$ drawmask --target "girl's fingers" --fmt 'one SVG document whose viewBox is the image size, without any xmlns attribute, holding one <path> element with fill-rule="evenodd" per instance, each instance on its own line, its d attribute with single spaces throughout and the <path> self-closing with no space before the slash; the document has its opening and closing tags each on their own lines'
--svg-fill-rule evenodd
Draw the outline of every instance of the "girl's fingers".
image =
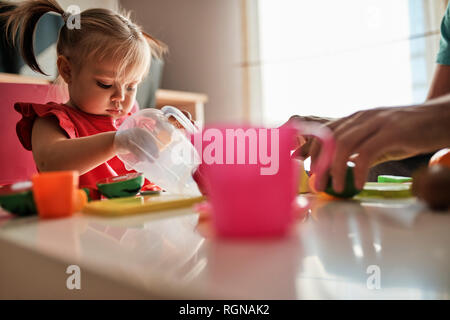
<svg viewBox="0 0 450 320">
<path fill-rule="evenodd" d="M 192 116 L 189 111 L 182 109 L 184 110 L 181 110 L 182 113 L 191 121 L 192 121 Z"/>
</svg>

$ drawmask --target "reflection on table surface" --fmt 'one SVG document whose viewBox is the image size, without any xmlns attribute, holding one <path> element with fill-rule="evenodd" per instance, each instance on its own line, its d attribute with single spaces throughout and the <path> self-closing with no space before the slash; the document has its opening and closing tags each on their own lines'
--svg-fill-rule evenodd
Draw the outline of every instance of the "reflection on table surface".
<svg viewBox="0 0 450 320">
<path fill-rule="evenodd" d="M 79 214 L 67 219 L 42 221 L 35 218 L 15 219 L 0 215 L 0 238 L 19 243 L 43 254 L 58 258 L 70 264 L 76 264 L 149 291 L 161 290 L 176 298 L 324 299 L 375 299 L 384 298 L 429 299 L 448 299 L 450 295 L 450 232 L 450 214 L 432 212 L 414 200 L 328 201 L 310 197 L 310 209 L 297 220 L 289 235 L 280 239 L 222 239 L 215 237 L 209 220 L 199 221 L 199 216 L 191 209 L 187 209 L 121 218 L 99 218 Z M 374 270 L 379 270 L 378 289 L 372 285 Z M 307 199 L 302 196 L 299 201 Z"/>
</svg>

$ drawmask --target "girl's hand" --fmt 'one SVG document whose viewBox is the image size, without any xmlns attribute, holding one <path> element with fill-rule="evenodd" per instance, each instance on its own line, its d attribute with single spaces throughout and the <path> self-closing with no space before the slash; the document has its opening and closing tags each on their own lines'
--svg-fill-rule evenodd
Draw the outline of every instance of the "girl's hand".
<svg viewBox="0 0 450 320">
<path fill-rule="evenodd" d="M 134 127 L 126 130 L 117 132 L 114 139 L 114 147 L 116 154 L 133 154 L 133 163 L 144 162 L 155 162 L 153 160 L 159 156 L 159 150 L 157 142 L 152 133 L 147 129 L 138 127 Z"/>
<path fill-rule="evenodd" d="M 171 124 L 178 129 L 184 129 L 184 127 L 175 119 L 176 118 L 172 116 L 168 119 Z M 188 111 L 184 110 L 180 110 L 183 114 L 191 123 L 195 125 L 194 120 L 193 122 L 192 116 Z"/>
<path fill-rule="evenodd" d="M 182 131 L 187 135 L 186 130 L 181 123 L 176 120 L 175 117 L 172 116 L 168 118 L 169 122 L 176 128 Z M 191 122 L 195 129 L 196 128 L 198 131 L 198 127 L 194 120 L 193 121 L 192 116 L 188 111 L 184 110 L 180 110 L 187 119 Z"/>
</svg>

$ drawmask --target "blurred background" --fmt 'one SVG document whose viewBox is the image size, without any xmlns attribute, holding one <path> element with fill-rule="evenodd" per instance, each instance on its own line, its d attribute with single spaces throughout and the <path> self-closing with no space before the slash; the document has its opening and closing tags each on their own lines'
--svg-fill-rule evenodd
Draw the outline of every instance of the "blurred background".
<svg viewBox="0 0 450 320">
<path fill-rule="evenodd" d="M 340 117 L 358 110 L 378 106 L 405 105 L 424 101 L 431 79 L 439 46 L 440 24 L 447 5 L 447 0 L 224 0 L 58 0 L 64 9 L 75 3 L 83 10 L 91 7 L 122 8 L 133 11 L 132 16 L 147 32 L 169 45 L 169 52 L 164 61 L 154 61 L 150 77 L 138 89 L 138 99 L 141 106 L 148 107 L 154 105 L 154 94 L 157 88 L 203 93 L 209 97 L 204 110 L 205 122 L 243 121 L 268 125 L 282 125 L 292 114 Z M 54 17 L 40 23 L 35 44 L 41 66 L 52 78 L 56 76 L 56 51 L 49 37 L 56 37 L 59 20 Z M 35 74 L 19 62 L 15 65 L 5 59 L 8 49 L 2 43 L 0 72 L 15 72 L 27 75 Z"/>
</svg>

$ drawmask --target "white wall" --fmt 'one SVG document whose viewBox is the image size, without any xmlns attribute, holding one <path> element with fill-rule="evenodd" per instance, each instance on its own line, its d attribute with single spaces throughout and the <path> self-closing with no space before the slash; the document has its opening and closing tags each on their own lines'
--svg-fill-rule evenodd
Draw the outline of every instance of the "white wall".
<svg viewBox="0 0 450 320">
<path fill-rule="evenodd" d="M 144 30 L 166 43 L 169 47 L 170 52 L 166 60 L 161 88 L 206 93 L 210 99 L 205 108 L 205 122 L 240 121 L 244 118 L 242 85 L 243 79 L 243 72 L 241 20 L 241 0 L 121 0 L 122 7 L 133 12 L 137 22 L 143 26 Z"/>
</svg>

